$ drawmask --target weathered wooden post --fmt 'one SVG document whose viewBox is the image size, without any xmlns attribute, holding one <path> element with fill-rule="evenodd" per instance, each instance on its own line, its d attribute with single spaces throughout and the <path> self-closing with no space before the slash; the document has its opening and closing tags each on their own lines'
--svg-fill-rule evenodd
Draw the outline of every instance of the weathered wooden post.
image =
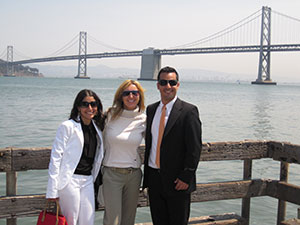
<svg viewBox="0 0 300 225">
<path fill-rule="evenodd" d="M 250 204 L 251 198 L 249 197 L 247 197 L 242 199 L 242 210 L 241 214 L 244 219 L 246 220 L 246 224 L 249 225 L 250 217 Z M 252 176 L 252 160 L 250 159 L 245 159 L 244 162 L 244 166 L 243 179 L 246 180 L 251 180 Z"/>
<path fill-rule="evenodd" d="M 17 180 L 17 172 L 13 171 L 8 171 L 10 172 L 6 172 L 6 195 L 8 196 L 12 196 L 17 194 L 17 184 L 16 186 Z M 7 219 L 6 222 L 7 225 L 17 225 L 17 219 L 15 218 L 9 218 L 11 219 Z"/>
<path fill-rule="evenodd" d="M 281 222 L 285 220 L 286 212 L 286 202 L 282 200 L 278 200 L 278 206 L 277 221 L 277 225 L 280 225 Z M 280 169 L 280 181 L 282 181 L 287 182 L 288 180 L 289 167 L 289 163 L 285 162 L 281 162 Z"/>
</svg>

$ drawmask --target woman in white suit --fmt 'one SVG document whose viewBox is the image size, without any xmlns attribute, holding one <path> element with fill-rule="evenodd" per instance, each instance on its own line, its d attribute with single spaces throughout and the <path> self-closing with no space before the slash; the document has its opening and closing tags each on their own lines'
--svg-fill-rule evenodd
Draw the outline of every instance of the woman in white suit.
<svg viewBox="0 0 300 225">
<path fill-rule="evenodd" d="M 71 111 L 70 118 L 59 126 L 54 143 L 52 148 L 48 174 L 49 174 L 46 197 L 49 201 L 59 199 L 60 206 L 63 214 L 66 218 L 68 225 L 93 225 L 95 215 L 94 182 L 100 170 L 103 157 L 103 142 L 101 129 L 103 130 L 103 112 L 102 104 L 98 96 L 91 90 L 84 89 L 79 92 L 76 97 Z"/>
</svg>

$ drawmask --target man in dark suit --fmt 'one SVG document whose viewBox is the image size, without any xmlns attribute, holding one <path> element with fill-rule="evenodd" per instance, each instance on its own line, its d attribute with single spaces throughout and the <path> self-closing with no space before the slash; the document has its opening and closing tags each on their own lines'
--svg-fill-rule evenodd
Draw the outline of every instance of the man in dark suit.
<svg viewBox="0 0 300 225">
<path fill-rule="evenodd" d="M 189 214 L 190 214 L 191 192 L 196 189 L 196 171 L 200 157 L 202 147 L 201 124 L 197 107 L 181 100 L 177 96 L 177 91 L 180 85 L 177 71 L 171 67 L 164 67 L 159 72 L 157 80 L 157 87 L 160 92 L 161 100 L 147 107 L 146 149 L 145 154 L 143 188 L 148 188 L 152 220 L 154 225 L 183 225 L 188 224 Z M 160 123 L 162 129 L 160 132 Z"/>
</svg>

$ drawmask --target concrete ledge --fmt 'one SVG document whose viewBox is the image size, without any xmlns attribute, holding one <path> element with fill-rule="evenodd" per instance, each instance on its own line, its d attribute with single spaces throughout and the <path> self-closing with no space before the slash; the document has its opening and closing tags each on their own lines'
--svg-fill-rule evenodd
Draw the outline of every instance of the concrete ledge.
<svg viewBox="0 0 300 225">
<path fill-rule="evenodd" d="M 86 76 L 76 76 L 73 78 L 78 79 L 90 79 L 90 77 Z"/>
<path fill-rule="evenodd" d="M 277 85 L 277 83 L 272 81 L 252 81 L 251 84 L 267 85 Z"/>
</svg>

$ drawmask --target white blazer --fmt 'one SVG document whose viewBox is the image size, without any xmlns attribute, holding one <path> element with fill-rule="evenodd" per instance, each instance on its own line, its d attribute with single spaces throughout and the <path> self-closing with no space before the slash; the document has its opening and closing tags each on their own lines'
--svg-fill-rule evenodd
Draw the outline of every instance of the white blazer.
<svg viewBox="0 0 300 225">
<path fill-rule="evenodd" d="M 48 175 L 49 175 L 47 189 L 46 198 L 55 198 L 59 197 L 58 191 L 64 188 L 69 182 L 80 160 L 83 149 L 84 143 L 84 139 L 82 127 L 80 121 L 79 123 L 71 119 L 70 120 L 64 121 L 59 127 L 56 134 L 56 137 L 53 144 L 49 166 Z M 95 124 L 93 120 L 92 122 L 97 132 L 97 145 L 94 163 L 93 165 L 92 174 L 94 181 L 99 173 L 104 153 L 102 133 Z"/>
</svg>

